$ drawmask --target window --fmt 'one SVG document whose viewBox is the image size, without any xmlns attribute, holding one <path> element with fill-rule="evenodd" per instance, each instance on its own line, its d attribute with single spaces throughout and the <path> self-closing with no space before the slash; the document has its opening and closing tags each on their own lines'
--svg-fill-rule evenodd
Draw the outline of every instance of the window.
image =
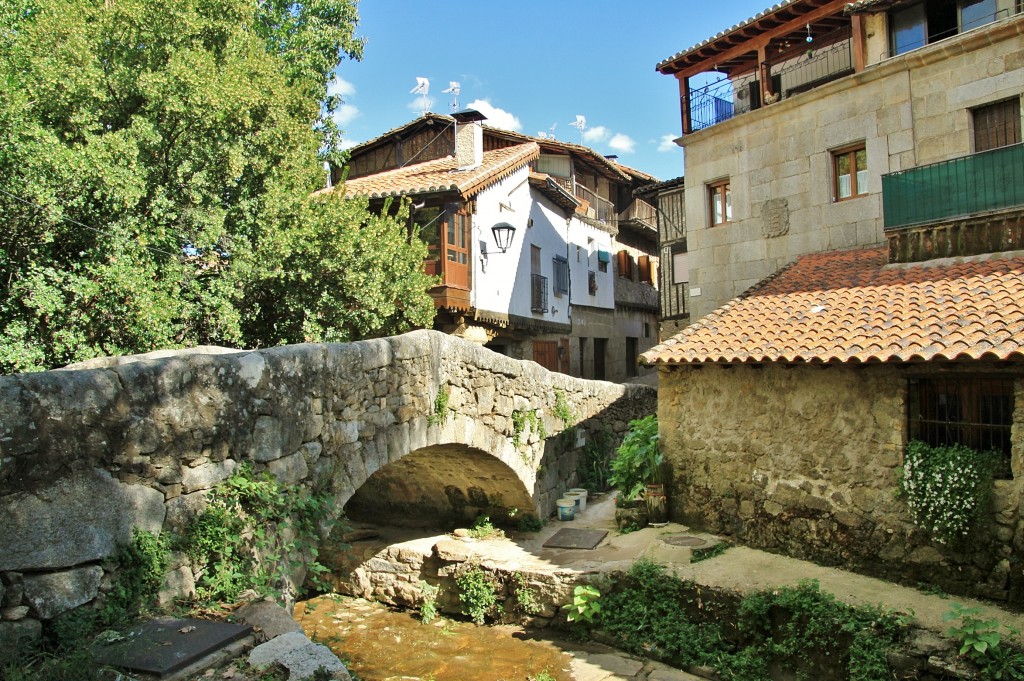
<svg viewBox="0 0 1024 681">
<path fill-rule="evenodd" d="M 535 163 L 537 172 L 544 173 L 556 177 L 567 178 L 571 177 L 571 158 L 567 155 L 560 155 L 542 154 Z"/>
<path fill-rule="evenodd" d="M 921 440 L 932 446 L 961 444 L 980 451 L 995 451 L 1003 454 L 999 468 L 995 472 L 995 478 L 1011 478 L 1010 461 L 1010 438 L 1014 407 L 1014 384 L 1013 379 L 971 376 L 915 380 L 911 382 L 909 396 L 909 430 L 911 439 Z"/>
<path fill-rule="evenodd" d="M 629 252 L 622 250 L 617 253 L 617 260 L 618 276 L 623 278 L 632 279 L 633 277 L 634 263 L 632 255 Z"/>
<path fill-rule="evenodd" d="M 598 271 L 603 272 L 608 272 L 608 265 L 611 259 L 609 251 L 598 250 Z"/>
<path fill-rule="evenodd" d="M 569 269 L 568 260 L 562 256 L 556 255 L 553 259 L 553 291 L 556 296 L 569 293 Z"/>
<path fill-rule="evenodd" d="M 866 194 L 867 180 L 867 163 L 866 150 L 863 145 L 857 146 L 833 152 L 834 200 L 838 201 Z"/>
<path fill-rule="evenodd" d="M 679 284 L 688 283 L 688 254 L 685 252 L 676 252 L 672 254 L 673 272 L 672 284 Z"/>
<path fill-rule="evenodd" d="M 971 111 L 974 133 L 974 151 L 979 152 L 1020 143 L 1022 139 L 1021 130 L 1021 116 L 1020 99 L 1018 97 L 975 108 Z"/>
<path fill-rule="evenodd" d="M 728 223 L 732 221 L 732 210 L 730 184 L 727 180 L 709 185 L 709 197 L 711 221 L 712 226 Z"/>
<path fill-rule="evenodd" d="M 596 273 L 592 270 L 588 272 L 588 287 L 589 295 L 596 295 L 598 290 L 598 286 Z"/>
<path fill-rule="evenodd" d="M 998 18 L 997 0 L 930 0 L 896 8 L 889 14 L 891 54 L 898 55 L 978 27 L 994 21 Z"/>
</svg>

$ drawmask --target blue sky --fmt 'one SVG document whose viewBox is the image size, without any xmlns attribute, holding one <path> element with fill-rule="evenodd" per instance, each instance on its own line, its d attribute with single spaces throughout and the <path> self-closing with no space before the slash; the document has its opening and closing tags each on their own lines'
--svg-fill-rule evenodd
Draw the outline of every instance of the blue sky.
<svg viewBox="0 0 1024 681">
<path fill-rule="evenodd" d="M 452 80 L 460 83 L 459 108 L 476 108 L 489 117 L 487 123 L 532 135 L 553 133 L 560 140 L 585 144 L 604 154 L 618 154 L 620 162 L 666 180 L 683 174 L 683 152 L 670 141 L 681 133 L 676 79 L 655 72 L 656 63 L 768 8 L 771 0 L 722 0 L 712 3 L 689 0 L 482 0 L 446 3 L 417 0 L 360 0 L 358 33 L 367 40 L 362 62 L 343 61 L 336 71 L 338 79 L 332 89 L 346 101 L 337 116 L 349 144 L 362 142 L 418 117 L 425 99 L 411 92 L 418 76 L 429 79 L 428 110 L 440 113 L 451 113 L 451 95 L 442 93 Z M 579 114 L 587 118 L 583 136 L 571 124 Z"/>
</svg>

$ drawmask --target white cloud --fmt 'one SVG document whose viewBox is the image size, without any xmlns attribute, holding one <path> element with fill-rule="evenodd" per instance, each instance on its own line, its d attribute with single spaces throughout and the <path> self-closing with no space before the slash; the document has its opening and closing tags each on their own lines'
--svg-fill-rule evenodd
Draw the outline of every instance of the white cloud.
<svg viewBox="0 0 1024 681">
<path fill-rule="evenodd" d="M 613 149 L 621 153 L 625 153 L 630 154 L 635 152 L 635 147 L 636 143 L 632 138 L 625 134 L 621 133 L 616 133 L 610 140 L 608 144 Z"/>
<path fill-rule="evenodd" d="M 591 144 L 604 141 L 608 139 L 610 132 L 605 126 L 596 126 L 594 127 L 584 129 L 582 137 L 584 142 Z"/>
<path fill-rule="evenodd" d="M 356 91 L 354 85 L 336 75 L 328 84 L 327 94 L 333 96 L 346 97 L 355 94 Z"/>
<path fill-rule="evenodd" d="M 356 146 L 361 143 L 357 142 L 359 141 L 343 138 L 338 142 L 337 147 L 339 150 L 343 150 L 351 148 Z"/>
<path fill-rule="evenodd" d="M 345 103 L 340 105 L 333 115 L 333 119 L 338 127 L 343 129 L 357 117 L 360 113 L 358 108 L 353 105 Z"/>
<path fill-rule="evenodd" d="M 429 96 L 425 97 L 421 96 L 417 96 L 416 98 L 408 103 L 406 107 L 418 115 L 422 114 L 424 110 L 433 112 L 436 99 Z"/>
<path fill-rule="evenodd" d="M 680 149 L 680 147 L 675 143 L 676 135 L 670 134 L 663 134 L 661 137 L 657 147 L 657 152 L 672 152 Z"/>
<path fill-rule="evenodd" d="M 493 106 L 488 100 L 482 99 L 477 99 L 469 103 L 465 108 L 477 110 L 487 118 L 485 124 L 493 127 L 517 132 L 521 130 L 522 126 L 520 120 L 514 115 L 509 112 Z"/>
</svg>

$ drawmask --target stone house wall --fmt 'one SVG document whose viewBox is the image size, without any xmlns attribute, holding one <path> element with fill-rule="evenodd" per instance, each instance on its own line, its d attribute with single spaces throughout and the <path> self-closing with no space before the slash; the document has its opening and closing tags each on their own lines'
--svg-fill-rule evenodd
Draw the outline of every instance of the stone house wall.
<svg viewBox="0 0 1024 681">
<path fill-rule="evenodd" d="M 940 370 L 915 366 L 767 366 L 713 366 L 661 369 L 659 411 L 662 445 L 671 468 L 670 513 L 673 519 L 730 536 L 748 545 L 911 584 L 927 581 L 949 591 L 1021 603 L 1024 598 L 1024 519 L 1021 515 L 1021 497 L 1024 484 L 1024 378 L 1017 372 L 1015 427 L 1012 432 L 1014 480 L 995 480 L 991 523 L 961 551 L 931 541 L 913 523 L 905 502 L 897 497 L 903 450 L 907 440 L 906 408 L 908 377 L 933 374 Z"/>
<path fill-rule="evenodd" d="M 972 153 L 971 108 L 1024 94 L 1024 50 L 1021 46 L 1024 18 L 1019 16 L 872 65 L 860 72 L 684 136 L 686 171 L 685 205 L 689 258 L 691 319 L 701 318 L 802 254 L 880 244 L 884 241 L 881 175 Z M 861 142 L 866 146 L 868 168 L 867 195 L 841 201 L 833 200 L 832 151 Z M 708 183 L 729 178 L 734 215 L 731 223 L 709 226 Z"/>
<path fill-rule="evenodd" d="M 483 469 L 498 476 L 480 506 L 496 503 L 495 491 L 546 517 L 563 491 L 576 484 L 576 464 L 592 434 L 607 428 L 622 438 L 629 420 L 654 412 L 656 392 L 644 386 L 622 386 L 552 374 L 534 363 L 515 361 L 454 337 L 431 331 L 417 331 L 403 336 L 346 344 L 288 346 L 253 352 L 189 353 L 158 359 L 143 356 L 94 362 L 87 368 L 0 377 L 0 643 L 22 634 L 39 635 L 41 622 L 88 603 L 99 603 L 111 580 L 108 560 L 136 527 L 153 532 L 178 532 L 204 507 L 208 492 L 245 461 L 285 482 L 328 490 L 341 508 L 372 475 L 419 450 L 457 445 L 493 463 L 486 469 L 468 464 L 449 484 L 471 499 Z M 546 439 L 532 429 L 522 433 L 520 447 L 512 446 L 516 410 L 535 412 L 545 425 Z M 169 582 L 171 593 L 188 593 L 194 575 L 179 555 Z M 553 411 L 560 391 L 579 422 L 569 429 Z M 431 422 L 436 396 L 443 387 L 449 395 L 447 418 L 440 424 Z M 448 499 L 439 497 L 418 512 L 442 514 Z"/>
</svg>

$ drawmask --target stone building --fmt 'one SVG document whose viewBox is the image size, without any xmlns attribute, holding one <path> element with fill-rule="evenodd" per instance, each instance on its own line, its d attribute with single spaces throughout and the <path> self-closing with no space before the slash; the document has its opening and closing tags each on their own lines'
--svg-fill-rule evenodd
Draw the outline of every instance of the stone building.
<svg viewBox="0 0 1024 681">
<path fill-rule="evenodd" d="M 582 377 L 621 382 L 651 371 L 638 365 L 638 356 L 657 342 L 658 295 L 657 290 L 658 251 L 654 207 L 634 194 L 635 189 L 656 179 L 579 145 L 487 127 L 478 111 L 462 111 L 450 116 L 430 113 L 352 149 L 344 187 L 346 194 L 369 196 L 372 207 L 383 207 L 386 201 L 408 197 L 414 205 L 413 219 L 432 252 L 424 267 L 442 280 L 432 292 L 437 310 L 433 328 L 478 342 L 505 355 L 536 361 L 551 370 Z M 498 243 L 499 230 L 507 240 Z"/>
<path fill-rule="evenodd" d="M 1024 90 L 1024 16 L 1004 0 L 846 3 L 817 0 L 790 0 L 661 63 L 658 68 L 679 78 L 687 164 L 686 202 L 691 312 L 698 322 L 643 356 L 660 370 L 659 412 L 664 446 L 673 469 L 673 515 L 755 545 L 895 579 L 936 583 L 947 590 L 1024 603 L 1024 519 L 1021 514 L 1024 472 L 1024 152 L 1021 142 L 1021 94 Z M 1002 465 L 993 484 L 991 519 L 963 547 L 948 547 L 914 524 L 905 499 L 896 498 L 906 447 L 912 440 L 996 450 Z M 728 80 L 696 90 L 689 80 L 715 68 Z"/>
</svg>

